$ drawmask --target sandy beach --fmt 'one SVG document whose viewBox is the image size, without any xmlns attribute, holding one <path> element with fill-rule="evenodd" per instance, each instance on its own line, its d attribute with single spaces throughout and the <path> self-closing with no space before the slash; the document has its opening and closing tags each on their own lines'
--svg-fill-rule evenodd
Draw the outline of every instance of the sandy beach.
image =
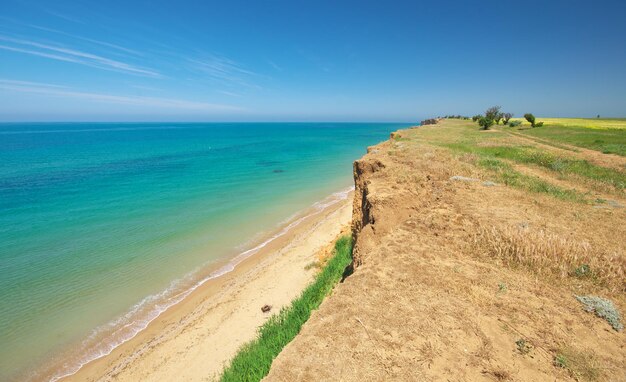
<svg viewBox="0 0 626 382">
<path fill-rule="evenodd" d="M 300 222 L 283 235 L 270 242 L 257 253 L 239 263 L 233 271 L 216 279 L 208 281 L 180 303 L 165 312 L 134 338 L 118 347 L 109 354 L 84 366 L 76 373 L 60 380 L 67 381 L 105 381 L 109 380 L 126 381 L 157 381 L 170 380 L 203 381 L 217 379 L 221 371 L 240 346 L 254 338 L 258 327 L 275 313 L 288 304 L 311 282 L 317 268 L 310 265 L 326 252 L 331 251 L 334 240 L 349 224 L 352 211 L 352 191 L 345 199 L 313 207 L 296 217 Z M 263 313 L 260 308 L 267 304 L 273 307 L 269 313 Z"/>
</svg>

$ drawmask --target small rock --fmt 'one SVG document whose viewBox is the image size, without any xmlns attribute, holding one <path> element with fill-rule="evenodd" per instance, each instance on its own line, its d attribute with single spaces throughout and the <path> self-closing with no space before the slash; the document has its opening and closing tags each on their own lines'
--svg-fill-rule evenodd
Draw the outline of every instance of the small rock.
<svg viewBox="0 0 626 382">
<path fill-rule="evenodd" d="M 264 305 L 261 309 L 263 313 L 265 313 L 269 312 L 272 308 L 272 306 L 268 305 Z"/>
<path fill-rule="evenodd" d="M 478 179 L 461 176 L 452 176 L 450 179 L 450 180 L 468 182 L 474 182 L 479 181 Z"/>
<path fill-rule="evenodd" d="M 491 181 L 485 181 L 481 184 L 484 186 L 489 187 L 497 186 L 497 183 L 495 183 Z"/>
<path fill-rule="evenodd" d="M 612 200 L 607 200 L 606 203 L 612 207 L 615 208 L 624 208 L 624 206 L 616 201 Z"/>
</svg>

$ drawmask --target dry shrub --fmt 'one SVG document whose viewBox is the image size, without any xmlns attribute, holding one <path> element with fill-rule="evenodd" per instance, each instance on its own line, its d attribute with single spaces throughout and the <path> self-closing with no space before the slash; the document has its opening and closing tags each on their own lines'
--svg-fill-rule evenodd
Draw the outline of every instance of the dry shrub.
<svg viewBox="0 0 626 382">
<path fill-rule="evenodd" d="M 473 243 L 475 251 L 479 254 L 498 259 L 505 265 L 509 267 L 524 267 L 537 274 L 561 278 L 574 277 L 587 279 L 614 292 L 626 290 L 625 280 L 626 262 L 625 258 L 616 253 L 608 253 L 596 250 L 587 242 L 568 239 L 542 231 L 532 231 L 528 229 L 508 227 L 501 229 L 496 227 L 486 228 L 482 227 L 475 236 Z"/>
</svg>

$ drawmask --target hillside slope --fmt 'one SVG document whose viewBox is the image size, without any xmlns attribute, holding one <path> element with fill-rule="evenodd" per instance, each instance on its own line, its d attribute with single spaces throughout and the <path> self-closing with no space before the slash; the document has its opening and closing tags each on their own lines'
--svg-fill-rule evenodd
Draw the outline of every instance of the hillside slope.
<svg viewBox="0 0 626 382">
<path fill-rule="evenodd" d="M 356 268 L 312 316 L 296 339 L 287 346 L 274 362 L 266 381 L 371 381 L 394 380 L 421 381 L 483 381 L 626 380 L 626 338 L 623 331 L 615 331 L 608 322 L 585 310 L 575 295 L 601 296 L 612 300 L 621 312 L 626 311 L 624 275 L 625 263 L 626 213 L 623 189 L 603 187 L 601 183 L 585 182 L 526 165 L 541 176 L 525 175 L 514 182 L 483 163 L 486 159 L 474 153 L 460 152 L 433 143 L 429 136 L 463 133 L 476 127 L 453 120 L 436 125 L 392 133 L 391 140 L 370 148 L 368 154 L 355 163 L 355 195 L 352 226 L 356 244 L 354 254 Z M 506 140 L 508 145 L 519 145 L 515 136 L 499 131 L 482 133 L 486 139 Z M 575 183 L 577 190 L 568 198 L 546 186 Z M 611 203 L 602 203 L 596 195 L 607 195 Z"/>
</svg>

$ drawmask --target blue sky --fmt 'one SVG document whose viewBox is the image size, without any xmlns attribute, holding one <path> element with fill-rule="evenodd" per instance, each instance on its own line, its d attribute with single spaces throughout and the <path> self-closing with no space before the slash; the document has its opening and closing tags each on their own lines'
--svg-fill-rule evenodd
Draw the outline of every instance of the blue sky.
<svg viewBox="0 0 626 382">
<path fill-rule="evenodd" d="M 626 116 L 626 1 L 296 1 L 66 1 L 0 0 L 0 120 L 5 121 L 405 121 L 446 114 L 475 114 L 496 103 L 518 115 L 529 111 L 541 116 Z"/>
</svg>

